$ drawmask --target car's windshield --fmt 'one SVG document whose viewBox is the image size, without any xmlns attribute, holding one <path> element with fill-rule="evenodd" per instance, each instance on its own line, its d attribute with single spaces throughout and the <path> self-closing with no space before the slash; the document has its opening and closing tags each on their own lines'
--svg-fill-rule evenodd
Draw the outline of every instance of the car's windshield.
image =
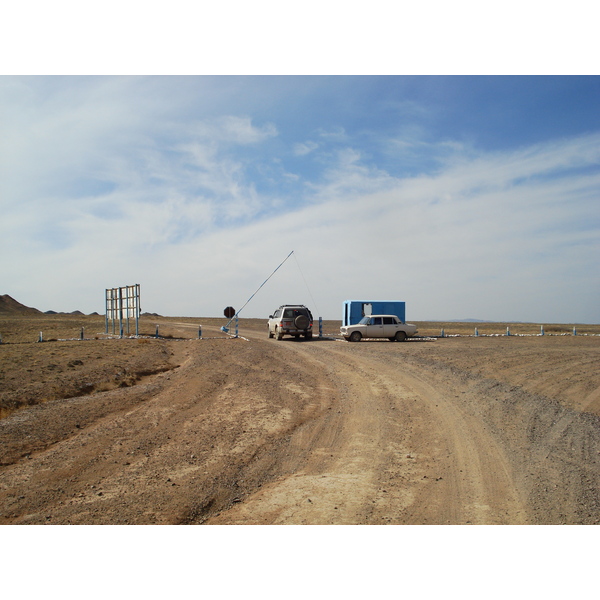
<svg viewBox="0 0 600 600">
<path fill-rule="evenodd" d="M 368 325 L 370 320 L 370 317 L 368 316 L 364 316 L 359 322 L 359 324 L 366 325 Z"/>
</svg>

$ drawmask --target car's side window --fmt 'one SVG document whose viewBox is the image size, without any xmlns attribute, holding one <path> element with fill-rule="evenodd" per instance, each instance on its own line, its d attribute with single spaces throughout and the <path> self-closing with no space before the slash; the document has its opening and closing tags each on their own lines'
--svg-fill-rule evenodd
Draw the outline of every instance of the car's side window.
<svg viewBox="0 0 600 600">
<path fill-rule="evenodd" d="M 274 313 L 273 318 L 279 318 L 280 314 L 280 310 L 279 309 Z"/>
<path fill-rule="evenodd" d="M 393 317 L 384 317 L 384 324 L 389 324 L 387 325 L 394 324 L 395 324 Z"/>
<path fill-rule="evenodd" d="M 374 325 L 382 325 L 382 318 L 380 317 L 374 317 L 376 318 L 372 319 Z"/>
</svg>

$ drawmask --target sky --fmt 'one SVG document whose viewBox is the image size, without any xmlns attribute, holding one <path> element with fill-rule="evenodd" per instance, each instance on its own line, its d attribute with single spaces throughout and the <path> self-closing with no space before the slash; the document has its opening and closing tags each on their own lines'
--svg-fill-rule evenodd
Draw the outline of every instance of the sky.
<svg viewBox="0 0 600 600">
<path fill-rule="evenodd" d="M 263 319 L 284 303 L 304 303 L 325 319 L 340 319 L 343 300 L 405 300 L 407 320 L 481 319 L 486 320 L 575 323 L 600 323 L 600 78 L 596 76 L 37 76 L 0 76 L 0 292 L 41 310 L 104 312 L 104 289 L 140 283 L 142 310 L 170 316 L 222 316 L 226 305 L 239 309 L 293 250 L 292 254 L 239 314 Z"/>
</svg>

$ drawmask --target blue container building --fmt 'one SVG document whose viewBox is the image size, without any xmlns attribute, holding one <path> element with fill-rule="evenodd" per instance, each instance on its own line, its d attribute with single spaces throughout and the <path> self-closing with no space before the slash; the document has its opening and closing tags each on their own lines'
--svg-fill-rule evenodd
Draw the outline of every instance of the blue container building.
<svg viewBox="0 0 600 600">
<path fill-rule="evenodd" d="M 378 314 L 395 315 L 400 319 L 402 323 L 405 323 L 405 302 L 395 301 L 370 301 L 347 300 L 343 304 L 342 326 L 354 325 L 360 321 L 365 316 L 373 314 Z"/>
</svg>

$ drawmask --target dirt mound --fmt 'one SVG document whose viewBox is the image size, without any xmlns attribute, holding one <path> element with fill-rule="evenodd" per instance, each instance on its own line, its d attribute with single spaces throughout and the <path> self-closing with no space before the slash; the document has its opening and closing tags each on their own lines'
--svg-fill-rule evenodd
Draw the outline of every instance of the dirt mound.
<svg viewBox="0 0 600 600">
<path fill-rule="evenodd" d="M 9 295 L 5 294 L 0 296 L 0 314 L 19 314 L 23 315 L 30 314 L 41 314 L 41 311 L 34 308 L 28 307 L 20 303 L 14 299 Z"/>
</svg>

